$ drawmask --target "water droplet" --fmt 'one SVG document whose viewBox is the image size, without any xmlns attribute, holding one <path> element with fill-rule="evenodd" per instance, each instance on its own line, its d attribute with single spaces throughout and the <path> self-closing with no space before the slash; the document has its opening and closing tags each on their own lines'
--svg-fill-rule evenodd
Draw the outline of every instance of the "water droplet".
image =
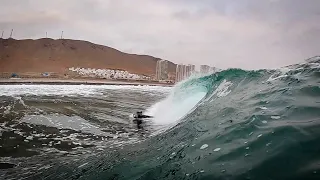
<svg viewBox="0 0 320 180">
<path fill-rule="evenodd" d="M 193 146 L 195 146 L 195 144 L 190 145 Z"/>
<path fill-rule="evenodd" d="M 175 155 L 177 153 L 173 152 L 172 155 Z"/>
<path fill-rule="evenodd" d="M 258 138 L 262 136 L 262 134 L 260 134 L 257 136 Z"/>
<path fill-rule="evenodd" d="M 246 147 L 247 151 L 249 148 L 250 147 Z"/>
<path fill-rule="evenodd" d="M 208 146 L 208 144 L 204 144 L 200 147 L 201 151 L 202 149 L 206 149 Z"/>
<path fill-rule="evenodd" d="M 221 150 L 221 148 L 218 148 L 214 149 L 214 152 L 217 152 Z"/>
<path fill-rule="evenodd" d="M 199 171 L 202 173 L 205 171 L 203 170 Z"/>
<path fill-rule="evenodd" d="M 189 174 L 186 174 L 186 176 L 189 176 Z"/>
<path fill-rule="evenodd" d="M 244 142 L 244 144 L 247 144 L 249 142 Z"/>
</svg>

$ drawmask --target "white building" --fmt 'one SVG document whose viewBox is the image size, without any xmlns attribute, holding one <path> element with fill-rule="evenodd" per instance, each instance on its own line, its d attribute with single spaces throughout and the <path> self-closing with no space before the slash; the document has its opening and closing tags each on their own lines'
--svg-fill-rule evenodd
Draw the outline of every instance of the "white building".
<svg viewBox="0 0 320 180">
<path fill-rule="evenodd" d="M 200 73 L 203 74 L 208 74 L 210 69 L 210 66 L 206 65 L 200 65 Z"/>
<path fill-rule="evenodd" d="M 179 64 L 176 66 L 176 82 L 179 82 L 190 77 L 194 72 L 195 74 L 195 65 L 190 65 L 192 64 L 187 65 Z"/>
<path fill-rule="evenodd" d="M 191 75 L 195 73 L 195 65 L 188 64 L 187 67 L 187 71 L 186 69 L 187 74 L 186 78 L 190 77 Z"/>
<path fill-rule="evenodd" d="M 177 64 L 176 69 L 176 75 L 175 82 L 179 82 L 183 80 L 184 78 L 185 65 L 181 64 Z"/>
<path fill-rule="evenodd" d="M 159 80 L 167 80 L 168 78 L 168 61 L 164 60 L 159 60 L 158 62 L 157 60 L 156 69 L 156 79 Z"/>
<path fill-rule="evenodd" d="M 201 65 L 200 68 L 200 73 L 203 74 L 210 74 L 215 73 L 221 71 L 221 70 L 215 67 L 211 67 L 207 65 Z"/>
</svg>

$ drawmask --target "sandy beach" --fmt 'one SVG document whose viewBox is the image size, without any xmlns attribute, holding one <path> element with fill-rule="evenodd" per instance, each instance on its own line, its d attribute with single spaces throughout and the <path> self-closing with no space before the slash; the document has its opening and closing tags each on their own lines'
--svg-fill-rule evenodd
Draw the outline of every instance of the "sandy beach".
<svg viewBox="0 0 320 180">
<path fill-rule="evenodd" d="M 12 78 L 8 79 L 0 79 L 0 85 L 13 84 L 54 84 L 52 85 L 59 84 L 78 85 L 82 84 L 86 85 L 137 85 L 135 86 L 139 85 L 160 86 L 173 86 L 173 84 L 155 82 L 139 81 L 127 81 L 115 80 L 95 79 L 66 79 L 36 78 Z"/>
</svg>

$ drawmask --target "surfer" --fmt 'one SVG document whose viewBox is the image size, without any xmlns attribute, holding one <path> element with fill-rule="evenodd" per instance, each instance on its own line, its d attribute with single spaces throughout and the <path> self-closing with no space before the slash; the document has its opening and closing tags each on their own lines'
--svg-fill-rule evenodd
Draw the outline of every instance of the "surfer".
<svg viewBox="0 0 320 180">
<path fill-rule="evenodd" d="M 134 116 L 134 118 L 152 118 L 152 116 L 150 116 L 142 114 L 142 111 L 140 111 L 136 112 L 136 114 Z"/>
<path fill-rule="evenodd" d="M 137 113 L 133 116 L 134 118 L 133 122 L 137 124 L 137 128 L 140 129 L 142 129 L 142 126 L 141 126 L 143 122 L 143 120 L 141 119 L 146 118 L 152 118 L 152 116 L 150 116 L 142 114 L 142 111 L 137 111 L 139 112 L 135 112 Z"/>
</svg>

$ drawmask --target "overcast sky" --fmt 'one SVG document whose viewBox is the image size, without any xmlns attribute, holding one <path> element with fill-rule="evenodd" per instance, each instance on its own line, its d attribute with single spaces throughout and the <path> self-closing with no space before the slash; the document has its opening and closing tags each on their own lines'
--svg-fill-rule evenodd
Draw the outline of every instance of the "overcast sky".
<svg viewBox="0 0 320 180">
<path fill-rule="evenodd" d="M 247 69 L 274 68 L 299 62 L 307 58 L 320 54 L 320 0 L 66 0 L 0 0 L 0 31 L 5 30 L 4 37 L 8 37 L 13 27 L 14 31 L 13 38 L 19 39 L 28 38 L 37 39 L 45 36 L 46 31 L 49 38 L 59 38 L 62 30 L 64 31 L 64 38 L 71 39 L 80 39 L 99 44 L 107 45 L 128 53 L 147 54 L 179 63 L 206 64 L 222 68 L 237 67 Z"/>
</svg>

